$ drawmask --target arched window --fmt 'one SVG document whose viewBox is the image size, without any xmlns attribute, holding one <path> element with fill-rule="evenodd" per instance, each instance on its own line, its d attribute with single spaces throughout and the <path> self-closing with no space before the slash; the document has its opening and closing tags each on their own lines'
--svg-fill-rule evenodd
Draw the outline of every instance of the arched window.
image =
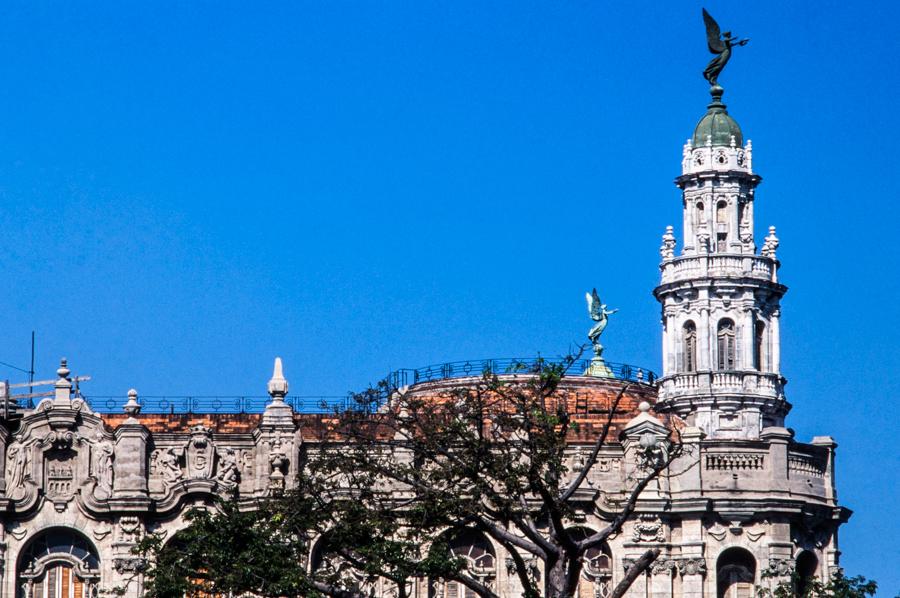
<svg viewBox="0 0 900 598">
<path fill-rule="evenodd" d="M 697 357 L 696 353 L 697 343 L 697 335 L 696 326 L 693 321 L 688 321 L 683 325 L 682 336 L 682 349 L 683 357 L 682 370 L 685 372 L 694 372 L 697 368 Z"/>
<path fill-rule="evenodd" d="M 456 531 L 440 540 L 447 545 L 454 556 L 465 559 L 467 573 L 482 583 L 491 587 L 496 576 L 496 555 L 490 542 L 484 535 L 477 531 L 465 529 Z M 476 598 L 477 594 L 460 582 L 444 580 L 430 580 L 429 587 L 429 598 Z"/>
<path fill-rule="evenodd" d="M 756 563 L 752 554 L 745 549 L 737 547 L 731 547 L 722 552 L 717 561 L 716 571 L 717 593 L 718 598 L 754 598 L 754 586 L 756 571 Z"/>
<path fill-rule="evenodd" d="M 96 549 L 91 542 L 77 531 L 67 528 L 51 528 L 41 532 L 32 539 L 20 553 L 17 570 L 17 598 L 96 598 L 100 574 L 100 560 Z"/>
<path fill-rule="evenodd" d="M 765 350 L 765 323 L 760 320 L 756 320 L 754 327 L 754 349 L 753 353 L 754 363 L 754 368 L 760 371 L 766 371 L 767 369 Z"/>
<path fill-rule="evenodd" d="M 719 321 L 717 329 L 717 346 L 718 370 L 734 370 L 736 367 L 736 352 L 735 323 L 730 319 L 726 318 Z"/>
<path fill-rule="evenodd" d="M 716 208 L 716 220 L 717 224 L 727 224 L 727 205 L 726 201 L 722 200 L 717 203 Z"/>
<path fill-rule="evenodd" d="M 612 559 L 611 552 L 607 544 L 603 543 L 602 545 L 590 549 L 584 554 L 582 569 L 576 598 L 607 598 L 611 592 L 612 572 Z M 588 528 L 578 528 L 570 531 L 575 541 L 582 541 L 594 532 Z"/>
<path fill-rule="evenodd" d="M 364 573 L 353 567 L 343 558 L 332 549 L 329 536 L 327 534 L 318 538 L 313 547 L 310 554 L 310 573 L 318 572 L 326 576 L 333 576 L 341 581 L 346 589 L 354 592 L 374 595 L 375 583 Z"/>
<path fill-rule="evenodd" d="M 716 238 L 716 252 L 727 252 L 727 203 L 724 201 L 719 201 L 716 206 L 716 221 L 717 225 Z"/>
<path fill-rule="evenodd" d="M 697 224 L 705 224 L 707 220 L 703 202 L 697 202 L 695 206 L 696 208 L 696 220 Z"/>
<path fill-rule="evenodd" d="M 818 560 L 814 553 L 805 549 L 797 556 L 795 565 L 796 579 L 797 586 L 796 591 L 796 596 L 803 596 L 810 582 L 815 577 L 818 566 Z"/>
</svg>

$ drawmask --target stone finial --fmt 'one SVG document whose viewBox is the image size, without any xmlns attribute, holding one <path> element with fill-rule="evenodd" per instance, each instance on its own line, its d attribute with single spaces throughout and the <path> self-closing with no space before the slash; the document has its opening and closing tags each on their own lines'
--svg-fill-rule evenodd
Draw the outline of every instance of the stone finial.
<svg viewBox="0 0 900 598">
<path fill-rule="evenodd" d="M 752 173 L 752 140 L 748 140 L 745 147 L 746 167 L 748 172 Z"/>
<path fill-rule="evenodd" d="M 126 403 L 123 407 L 123 411 L 128 415 L 129 419 L 135 418 L 141 411 L 141 406 L 138 402 L 138 394 L 136 390 L 132 388 L 127 392 L 128 399 Z"/>
<path fill-rule="evenodd" d="M 288 393 L 289 385 L 283 374 L 282 360 L 279 356 L 275 358 L 273 374 L 267 385 L 268 394 L 273 398 L 265 408 L 262 419 L 262 425 L 293 429 L 293 408 L 285 401 L 285 397 Z"/>
<path fill-rule="evenodd" d="M 769 233 L 765 238 L 761 253 L 764 257 L 768 257 L 776 260 L 776 251 L 780 243 L 778 238 L 776 235 L 776 226 L 769 226 Z"/>
<path fill-rule="evenodd" d="M 676 239 L 674 235 L 674 227 L 670 225 L 666 227 L 665 232 L 662 237 L 662 243 L 660 247 L 660 254 L 663 261 L 668 261 L 674 258 L 674 251 L 676 244 Z"/>
<path fill-rule="evenodd" d="M 60 361 L 60 366 L 57 370 L 58 378 L 54 385 L 55 389 L 54 402 L 55 405 L 68 405 L 71 400 L 71 393 L 73 385 L 69 377 L 71 372 L 67 365 L 67 360 L 64 356 Z"/>
<path fill-rule="evenodd" d="M 69 379 L 70 371 L 67 365 L 67 360 L 64 356 L 60 361 L 60 366 L 57 370 L 58 379 L 55 385 L 57 387 L 65 386 L 67 387 L 71 387 L 71 382 Z"/>
<path fill-rule="evenodd" d="M 289 389 L 288 381 L 283 377 L 283 369 L 281 357 L 275 357 L 273 374 L 267 385 L 268 393 L 274 401 L 284 402 L 284 398 L 287 394 Z"/>
</svg>

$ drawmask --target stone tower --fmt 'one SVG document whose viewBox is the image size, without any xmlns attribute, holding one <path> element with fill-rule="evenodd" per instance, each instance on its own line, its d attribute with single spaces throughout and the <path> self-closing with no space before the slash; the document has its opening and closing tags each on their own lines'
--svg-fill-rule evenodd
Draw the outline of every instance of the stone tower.
<svg viewBox="0 0 900 598">
<path fill-rule="evenodd" d="M 712 101 L 683 149 L 682 174 L 674 181 L 682 191 L 683 215 L 683 244 L 679 253 L 672 225 L 666 228 L 661 248 L 661 282 L 654 292 L 662 307 L 663 341 L 663 376 L 660 380 L 658 410 L 676 414 L 712 438 L 757 439 L 764 427 L 781 427 L 790 407 L 783 395 L 785 380 L 781 375 L 779 331 L 780 301 L 787 288 L 778 282 L 777 237 L 772 226 L 759 253 L 754 240 L 754 203 L 756 189 L 762 178 L 752 170 L 752 142 L 745 143 L 740 127 L 728 113 L 722 101 L 723 89 L 717 85 L 711 88 Z"/>
</svg>

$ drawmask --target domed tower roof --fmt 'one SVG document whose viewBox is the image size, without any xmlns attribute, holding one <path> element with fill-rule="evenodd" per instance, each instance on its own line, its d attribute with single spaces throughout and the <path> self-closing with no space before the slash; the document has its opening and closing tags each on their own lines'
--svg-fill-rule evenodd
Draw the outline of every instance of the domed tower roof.
<svg viewBox="0 0 900 598">
<path fill-rule="evenodd" d="M 733 136 L 735 145 L 739 147 L 743 145 L 742 133 L 739 125 L 728 113 L 725 105 L 721 100 L 724 91 L 722 87 L 716 85 L 710 89 L 713 100 L 709 105 L 707 113 L 701 118 L 696 127 L 693 135 L 692 144 L 695 148 L 705 146 L 710 138 L 712 146 L 731 146 Z"/>
</svg>

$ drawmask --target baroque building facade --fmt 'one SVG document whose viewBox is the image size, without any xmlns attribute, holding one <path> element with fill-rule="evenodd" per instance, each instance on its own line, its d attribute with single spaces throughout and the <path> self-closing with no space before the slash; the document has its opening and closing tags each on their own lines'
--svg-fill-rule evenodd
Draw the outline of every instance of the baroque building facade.
<svg viewBox="0 0 900 598">
<path fill-rule="evenodd" d="M 660 558 L 633 585 L 628 596 L 750 597 L 756 584 L 786 579 L 792 571 L 825 578 L 838 564 L 837 529 L 851 514 L 837 503 L 834 481 L 835 442 L 825 435 L 800 443 L 784 425 L 789 408 L 780 369 L 779 306 L 787 288 L 778 281 L 777 236 L 771 227 L 758 252 L 754 240 L 753 206 L 760 178 L 752 168 L 753 149 L 713 88 L 713 100 L 683 150 L 680 176 L 675 180 L 683 199 L 683 242 L 679 251 L 673 227 L 666 228 L 661 247 L 661 282 L 654 292 L 662 307 L 663 374 L 658 380 L 645 371 L 608 370 L 605 376 L 569 376 L 559 388 L 570 400 L 581 424 L 579 440 L 570 446 L 570 470 L 579 471 L 598 425 L 605 421 L 614 396 L 628 384 L 615 424 L 619 440 L 604 447 L 579 499 L 582 510 L 572 525 L 588 531 L 602 528 L 614 515 L 647 438 L 663 440 L 677 423 L 686 450 L 664 475 L 642 494 L 636 513 L 621 533 L 587 556 L 578 597 L 604 597 L 648 546 L 661 549 Z M 0 431 L 0 593 L 0 598 L 88 598 L 122 587 L 127 596 L 140 596 L 140 561 L 130 551 L 144 533 L 172 538 L 186 525 L 182 515 L 193 505 L 208 505 L 215 496 L 263 497 L 289 486 L 305 451 L 315 450 L 317 416 L 293 410 L 279 360 L 268 386 L 270 401 L 259 413 L 148 413 L 132 390 L 118 414 L 80 395 L 64 360 L 50 394 L 30 407 L 7 403 Z M 522 593 L 503 548 L 476 532 L 458 539 L 453 547 L 502 597 Z M 443 369 L 411 381 L 409 392 L 431 396 L 473 381 L 469 370 Z M 417 597 L 463 598 L 468 593 L 456 584 L 424 580 L 414 589 Z"/>
</svg>

